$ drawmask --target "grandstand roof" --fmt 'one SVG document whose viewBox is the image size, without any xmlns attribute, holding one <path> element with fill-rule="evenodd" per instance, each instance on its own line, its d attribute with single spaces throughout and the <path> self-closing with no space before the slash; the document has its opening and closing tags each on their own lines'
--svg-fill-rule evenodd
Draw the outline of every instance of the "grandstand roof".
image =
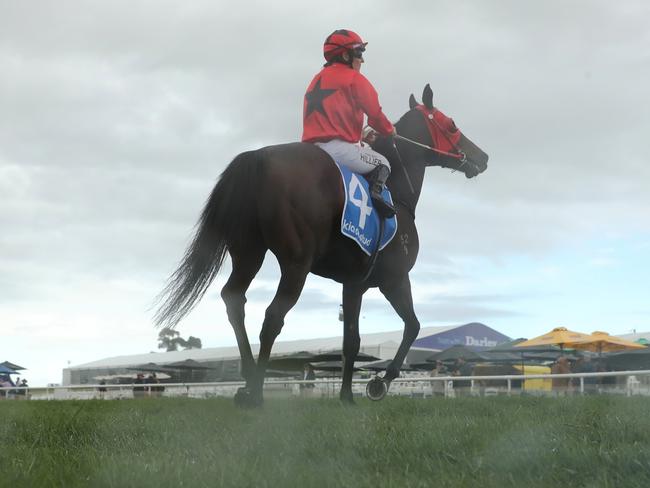
<svg viewBox="0 0 650 488">
<path fill-rule="evenodd" d="M 616 338 L 617 337 L 634 342 L 635 342 L 640 339 L 645 339 L 649 341 L 650 341 L 650 332 L 635 332 L 633 333 L 616 335 Z"/>
<path fill-rule="evenodd" d="M 208 348 L 166 352 L 152 352 L 144 354 L 119 356 L 111 357 L 79 365 L 69 366 L 69 370 L 133 366 L 151 362 L 159 364 L 190 359 L 198 361 L 211 361 L 217 359 L 239 359 L 239 351 L 237 346 Z M 284 354 L 297 351 L 310 351 L 315 352 L 342 348 L 342 336 L 331 337 L 275 342 L 273 349 L 273 355 Z M 398 345 L 402 339 L 403 329 L 393 331 L 367 334 L 361 334 L 361 347 L 370 347 L 392 342 Z M 454 325 L 450 326 L 442 326 L 422 327 L 417 338 L 423 338 L 458 328 L 464 325 Z M 251 344 L 253 354 L 257 354 L 260 344 Z"/>
</svg>

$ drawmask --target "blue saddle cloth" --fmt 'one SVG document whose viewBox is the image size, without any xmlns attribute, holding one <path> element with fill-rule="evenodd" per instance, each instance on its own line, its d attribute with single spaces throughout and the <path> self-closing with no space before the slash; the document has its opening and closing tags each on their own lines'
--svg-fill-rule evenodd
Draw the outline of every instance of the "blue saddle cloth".
<svg viewBox="0 0 650 488">
<path fill-rule="evenodd" d="M 345 202 L 341 222 L 341 230 L 342 234 L 354 240 L 367 255 L 371 255 L 376 246 L 379 230 L 379 217 L 372 205 L 368 183 L 363 176 L 358 175 L 345 166 L 335 163 L 341 174 L 345 192 Z M 380 251 L 392 240 L 396 233 L 397 227 L 397 217 L 393 216 L 385 221 L 383 234 L 380 243 Z M 392 204 L 392 197 L 389 190 L 385 188 L 382 194 L 383 198 Z"/>
</svg>

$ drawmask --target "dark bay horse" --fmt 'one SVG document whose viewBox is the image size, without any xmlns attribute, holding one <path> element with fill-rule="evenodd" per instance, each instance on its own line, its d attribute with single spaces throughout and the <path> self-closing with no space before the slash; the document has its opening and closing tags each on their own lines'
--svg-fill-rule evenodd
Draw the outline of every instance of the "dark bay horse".
<svg viewBox="0 0 650 488">
<path fill-rule="evenodd" d="M 195 235 L 178 269 L 173 273 L 161 295 L 162 303 L 154 318 L 159 326 L 175 326 L 201 298 L 218 272 L 227 254 L 232 258 L 232 272 L 221 292 L 238 344 L 246 387 L 239 390 L 235 399 L 238 404 L 254 406 L 262 404 L 264 378 L 272 347 L 283 326 L 285 316 L 298 300 L 309 272 L 343 283 L 344 336 L 343 341 L 343 376 L 340 399 L 352 403 L 352 377 L 354 361 L 360 348 L 359 317 L 363 294 L 371 287 L 378 287 L 404 322 L 403 339 L 383 378 L 386 386 L 397 377 L 410 346 L 418 335 L 420 325 L 413 308 L 409 272 L 416 262 L 419 245 L 414 215 L 427 166 L 439 166 L 461 171 L 470 179 L 487 169 L 487 155 L 461 133 L 452 120 L 433 107 L 433 93 L 427 84 L 423 93 L 423 104 L 418 104 L 412 94 L 409 101 L 410 108 L 395 125 L 398 135 L 393 143 L 393 138 L 379 138 L 372 146 L 389 159 L 393 170 L 387 183 L 396 204 L 398 223 L 397 234 L 378 256 L 374 268 L 364 281 L 369 259 L 352 240 L 342 235 L 340 228 L 344 197 L 340 173 L 326 152 L 312 144 L 296 143 L 271 146 L 239 154 L 222 173 L 202 212 Z M 275 296 L 266 311 L 260 335 L 260 348 L 256 364 L 244 324 L 245 294 L 262 264 L 268 249 L 276 256 L 282 274 Z"/>
</svg>

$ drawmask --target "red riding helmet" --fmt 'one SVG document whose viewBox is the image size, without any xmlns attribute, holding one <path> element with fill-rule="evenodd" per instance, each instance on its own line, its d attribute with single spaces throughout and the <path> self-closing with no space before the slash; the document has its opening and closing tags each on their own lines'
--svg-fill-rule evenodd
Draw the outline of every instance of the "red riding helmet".
<svg viewBox="0 0 650 488">
<path fill-rule="evenodd" d="M 343 29 L 339 29 L 330 34 L 325 41 L 323 48 L 325 60 L 329 62 L 337 56 L 348 50 L 353 50 L 357 49 L 364 52 L 366 44 L 358 34 L 350 30 Z"/>
</svg>

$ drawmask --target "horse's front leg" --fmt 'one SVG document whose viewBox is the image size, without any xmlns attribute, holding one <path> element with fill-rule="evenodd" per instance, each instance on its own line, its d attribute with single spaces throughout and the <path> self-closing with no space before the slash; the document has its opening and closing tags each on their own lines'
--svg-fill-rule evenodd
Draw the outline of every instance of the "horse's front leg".
<svg viewBox="0 0 650 488">
<path fill-rule="evenodd" d="M 410 281 L 407 274 L 394 286 L 390 285 L 380 286 L 380 290 L 390 303 L 399 316 L 404 322 L 404 330 L 403 337 L 397 352 L 394 358 L 387 368 L 385 373 L 384 380 L 388 383 L 399 376 L 401 367 L 412 344 L 418 336 L 420 328 L 420 324 L 414 312 Z"/>
<path fill-rule="evenodd" d="M 360 348 L 359 321 L 359 317 L 363 294 L 367 291 L 367 287 L 356 285 L 343 285 L 343 323 L 344 327 L 343 338 L 343 375 L 340 396 L 341 401 L 345 403 L 353 404 L 352 383 L 352 379 L 354 368 L 354 363 Z"/>
</svg>

